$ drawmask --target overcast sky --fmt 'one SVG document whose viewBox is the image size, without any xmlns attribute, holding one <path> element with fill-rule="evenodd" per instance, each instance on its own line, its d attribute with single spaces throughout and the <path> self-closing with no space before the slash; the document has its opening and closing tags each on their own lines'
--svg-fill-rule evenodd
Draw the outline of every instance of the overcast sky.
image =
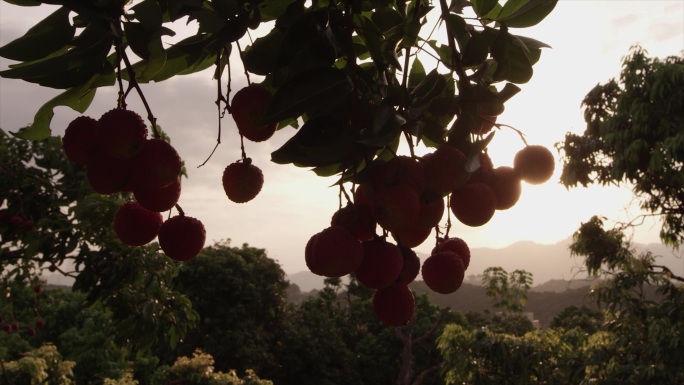
<svg viewBox="0 0 684 385">
<path fill-rule="evenodd" d="M 199 218 L 207 229 L 208 243 L 229 238 L 235 246 L 245 243 L 268 250 L 269 256 L 279 261 L 288 274 L 306 269 L 303 254 L 304 247 L 310 236 L 328 226 L 332 214 L 338 207 L 337 189 L 329 187 L 335 179 L 317 177 L 310 170 L 270 163 L 270 154 L 294 133 L 293 128 L 283 128 L 268 142 L 256 143 L 246 142 L 247 153 L 265 173 L 265 187 L 256 199 L 246 204 L 234 204 L 226 198 L 221 185 L 221 174 L 226 165 L 240 158 L 239 138 L 231 118 L 224 118 L 222 144 L 206 166 L 197 168 L 214 146 L 217 134 L 215 83 L 211 80 L 212 72 L 205 72 L 160 83 L 143 85 L 143 90 L 159 123 L 171 137 L 173 143 L 186 163 L 190 179 L 184 180 L 180 203 L 187 215 Z M 618 76 L 622 59 L 637 42 L 651 55 L 660 57 L 679 54 L 684 48 L 684 2 L 680 0 L 645 0 L 617 1 L 561 0 L 551 15 L 538 26 L 513 32 L 546 42 L 554 48 L 544 50 L 530 82 L 521 86 L 522 91 L 506 104 L 506 111 L 497 121 L 516 127 L 524 132 L 529 143 L 552 147 L 569 131 L 582 132 L 584 128 L 580 103 L 586 93 L 597 84 Z M 524 185 L 522 197 L 516 206 L 506 211 L 499 211 L 488 224 L 478 229 L 456 224 L 451 234 L 462 237 L 473 247 L 502 247 L 520 240 L 551 244 L 570 237 L 582 222 L 597 214 L 616 220 L 627 220 L 640 213 L 628 187 L 574 189 L 569 191 L 558 184 L 559 165 L 552 181 L 540 186 Z M 30 124 L 37 109 L 59 92 L 16 80 L 0 79 L 0 126 L 8 132 Z M 48 13 L 47 7 L 23 8 L 0 1 L 0 46 L 19 36 Z M 512 165 L 513 155 L 524 145 L 517 134 L 509 129 L 497 133 L 489 149 L 495 165 Z M 86 115 L 97 118 L 116 105 L 116 88 L 100 89 Z M 79 114 L 67 108 L 57 108 L 52 126 L 53 134 L 61 136 L 67 124 Z M 659 225 L 648 222 L 634 233 L 634 240 L 641 243 L 658 242 Z M 144 115 L 144 110 L 136 97 L 128 98 L 130 108 Z M 432 236 L 417 251 L 430 253 Z M 238 89 L 247 82 L 235 75 L 233 90 Z M 0 58 L 0 68 L 5 69 L 11 62 Z"/>
</svg>

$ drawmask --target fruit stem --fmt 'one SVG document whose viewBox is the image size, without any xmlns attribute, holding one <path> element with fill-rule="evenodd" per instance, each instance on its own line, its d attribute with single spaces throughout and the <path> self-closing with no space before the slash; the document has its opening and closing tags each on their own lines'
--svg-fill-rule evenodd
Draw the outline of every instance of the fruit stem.
<svg viewBox="0 0 684 385">
<path fill-rule="evenodd" d="M 244 59 L 243 52 L 240 45 L 238 41 L 235 41 L 236 45 L 237 45 L 240 58 L 243 63 L 244 71 L 247 82 L 248 85 L 252 84 L 251 83 L 249 75 L 249 72 L 247 71 L 247 67 L 244 62 Z"/>
<path fill-rule="evenodd" d="M 135 73 L 133 69 L 125 50 L 121 49 L 121 56 L 125 64 L 129 77 L 129 90 L 131 86 L 136 90 L 146 110 L 148 116 L 147 117 L 150 122 L 153 135 L 155 139 L 160 139 L 161 136 L 157 128 L 156 119 L 153 114 L 149 105 L 135 77 Z"/>
<path fill-rule="evenodd" d="M 222 102 L 226 104 L 226 109 L 228 105 L 227 100 L 223 95 L 221 91 L 221 79 L 222 75 L 221 56 L 220 51 L 216 56 L 216 61 L 215 63 L 216 67 L 215 76 L 217 83 L 217 99 L 214 103 L 217 105 L 218 119 L 218 133 L 216 143 L 209 155 L 197 168 L 204 166 L 210 159 L 213 155 L 221 142 L 222 123 L 222 119 L 224 115 L 222 112 L 221 105 Z"/>
<path fill-rule="evenodd" d="M 500 123 L 496 123 L 495 126 L 500 129 L 502 127 L 506 127 L 511 129 L 518 133 L 518 134 L 523 142 L 527 147 L 528 144 L 524 136 L 526 135 L 520 130 L 515 128 L 515 127 L 505 124 Z"/>
<path fill-rule="evenodd" d="M 181 206 L 178 204 L 176 204 L 175 207 L 178 211 L 180 216 L 185 216 L 185 213 Z"/>
</svg>

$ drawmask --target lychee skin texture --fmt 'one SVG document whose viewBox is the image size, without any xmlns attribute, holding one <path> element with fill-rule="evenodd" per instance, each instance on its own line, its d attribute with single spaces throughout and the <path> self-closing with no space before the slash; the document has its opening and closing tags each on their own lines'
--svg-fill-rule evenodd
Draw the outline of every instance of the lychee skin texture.
<svg viewBox="0 0 684 385">
<path fill-rule="evenodd" d="M 167 142 L 161 139 L 155 139 L 146 140 L 141 150 L 133 160 L 135 165 L 132 175 L 132 183 L 134 189 L 162 188 L 176 181 L 181 172 L 182 162 L 180 157 L 176 150 Z"/>
<path fill-rule="evenodd" d="M 395 230 L 391 232 L 392 235 L 399 245 L 411 248 L 416 247 L 422 244 L 430 235 L 433 228 L 420 226 L 416 224 L 412 224 Z"/>
<path fill-rule="evenodd" d="M 83 165 L 87 165 L 90 153 L 98 146 L 98 121 L 88 116 L 80 116 L 73 120 L 67 127 L 64 135 L 62 139 L 62 144 L 66 157 L 73 163 Z"/>
<path fill-rule="evenodd" d="M 440 194 L 448 193 L 466 182 L 469 176 L 464 167 L 467 158 L 463 152 L 453 146 L 447 145 L 442 145 L 428 157 L 424 157 L 424 169 L 426 184 L 426 188 Z"/>
<path fill-rule="evenodd" d="M 403 260 L 403 256 L 399 248 L 395 245 L 386 241 L 382 237 L 363 243 L 364 254 L 362 262 L 354 272 L 356 279 L 365 286 L 372 289 L 380 289 L 389 286 L 397 280 L 402 270 Z"/>
<path fill-rule="evenodd" d="M 264 181 L 263 173 L 260 169 L 249 162 L 236 162 L 227 166 L 224 170 L 222 178 L 222 182 L 225 193 L 230 200 L 236 203 L 244 203 L 250 201 L 256 197 L 263 187 Z"/>
<path fill-rule="evenodd" d="M 130 158 L 137 154 L 142 148 L 147 138 L 147 128 L 142 117 L 133 111 L 121 109 L 113 109 L 102 115 L 99 120 L 99 141 L 102 148 L 107 154 L 115 158 L 122 159 Z"/>
<path fill-rule="evenodd" d="M 456 237 L 441 239 L 433 249 L 431 254 L 433 254 L 444 251 L 449 251 L 453 252 L 458 255 L 463 263 L 465 269 L 467 269 L 469 266 L 471 255 L 469 247 L 463 239 Z"/>
<path fill-rule="evenodd" d="M 164 252 L 168 257 L 177 261 L 188 261 L 194 259 L 200 252 L 204 246 L 206 238 L 206 232 L 203 223 L 195 218 L 183 215 L 180 215 L 167 219 L 161 226 L 158 237 L 160 246 Z"/>
<path fill-rule="evenodd" d="M 523 181 L 535 185 L 543 183 L 549 180 L 552 176 L 555 170 L 555 159 L 551 151 L 544 146 L 536 145 L 529 145 L 517 152 L 514 158 L 514 168 L 517 170 Z"/>
<path fill-rule="evenodd" d="M 520 177 L 518 173 L 514 168 L 506 166 L 501 166 L 494 169 L 484 177 L 483 182 L 492 188 L 496 196 L 496 210 L 506 210 L 514 206 L 518 201 L 521 195 L 522 189 Z"/>
<path fill-rule="evenodd" d="M 481 226 L 487 223 L 493 216 L 496 210 L 496 195 L 491 187 L 483 183 L 476 182 L 470 183 L 452 192 L 450 200 L 450 209 L 459 221 L 466 225 L 473 227 Z"/>
<path fill-rule="evenodd" d="M 160 212 L 168 211 L 176 205 L 180 197 L 181 191 L 181 179 L 179 176 L 176 181 L 166 186 L 156 189 L 147 188 L 149 189 L 134 188 L 133 191 L 136 201 L 146 208 L 153 211 Z"/>
<path fill-rule="evenodd" d="M 341 226 L 330 226 L 319 233 L 314 241 L 311 251 L 311 263 L 320 275 L 328 277 L 341 277 L 355 271 L 361 263 L 364 257 L 364 253 L 363 246 L 350 231 Z"/>
<path fill-rule="evenodd" d="M 393 231 L 411 224 L 417 220 L 420 212 L 420 198 L 418 192 L 412 188 L 406 185 L 398 185 L 379 191 L 376 195 L 374 205 L 374 216 L 378 224 L 389 231 Z"/>
<path fill-rule="evenodd" d="M 389 326 L 396 327 L 400 327 L 406 325 L 411 319 L 415 310 L 415 299 L 412 291 L 404 284 L 395 284 L 375 291 L 372 298 L 372 308 L 377 318 L 383 323 Z"/>
<path fill-rule="evenodd" d="M 424 261 L 421 269 L 421 273 L 424 281 L 427 286 L 436 293 L 445 294 L 449 294 L 454 292 L 459 289 L 463 282 L 465 274 L 465 269 L 461 260 L 455 253 L 448 251 L 444 251 L 433 254 Z"/>
<path fill-rule="evenodd" d="M 305 260 L 307 267 L 313 273 L 317 275 L 322 276 L 322 272 L 317 267 L 315 259 L 313 253 L 313 249 L 315 242 L 317 238 L 320 233 L 317 233 L 310 237 L 305 247 Z"/>
<path fill-rule="evenodd" d="M 373 239 L 376 235 L 376 223 L 372 215 L 372 211 L 368 206 L 360 204 L 350 204 L 335 212 L 331 219 L 331 225 L 339 225 L 347 228 L 350 232 L 356 236 L 359 241 L 364 242 Z"/>
<path fill-rule="evenodd" d="M 236 92 L 231 102 L 231 113 L 238 129 L 239 133 L 249 140 L 256 142 L 264 141 L 270 138 L 274 133 L 277 128 L 277 122 L 260 126 L 259 122 L 264 116 L 267 109 L 272 99 L 271 93 L 262 86 L 255 83 Z"/>
<path fill-rule="evenodd" d="M 412 249 L 402 246 L 398 246 L 402 254 L 403 258 L 402 270 L 396 282 L 397 283 L 407 285 L 414 281 L 420 271 L 421 266 L 419 257 L 417 255 Z"/>
<path fill-rule="evenodd" d="M 114 230 L 118 238 L 127 245 L 134 246 L 142 246 L 152 241 L 159 233 L 163 220 L 162 215 L 157 212 L 149 210 L 145 208 L 135 201 L 128 201 L 119 207 L 116 212 L 114 218 Z"/>
<path fill-rule="evenodd" d="M 99 151 L 95 151 L 90 155 L 86 171 L 86 176 L 89 183 L 93 190 L 101 194 L 112 194 L 122 191 L 130 182 L 132 175 L 132 163 L 130 159 L 117 159 Z"/>
</svg>

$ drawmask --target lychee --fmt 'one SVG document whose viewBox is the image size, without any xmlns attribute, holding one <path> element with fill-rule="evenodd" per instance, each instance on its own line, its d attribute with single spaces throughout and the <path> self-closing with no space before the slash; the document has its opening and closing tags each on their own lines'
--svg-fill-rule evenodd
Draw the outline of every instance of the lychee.
<svg viewBox="0 0 684 385">
<path fill-rule="evenodd" d="M 369 288 L 376 289 L 384 288 L 395 282 L 401 273 L 403 262 L 403 256 L 399 248 L 395 245 L 381 238 L 377 238 L 363 243 L 363 259 L 361 263 L 354 272 L 355 277 L 360 283 Z"/>
<path fill-rule="evenodd" d="M 403 260 L 402 266 L 402 270 L 396 282 L 397 283 L 403 284 L 407 285 L 414 281 L 420 271 L 421 263 L 420 265 L 420 260 L 416 253 L 410 248 L 399 245 L 399 248 L 402 254 Z"/>
<path fill-rule="evenodd" d="M 177 215 L 165 221 L 161 226 L 158 237 L 159 244 L 163 251 L 168 257 L 177 261 L 188 261 L 194 259 L 200 252 L 204 246 L 206 238 L 206 233 L 204 225 L 198 219 L 184 215 Z"/>
<path fill-rule="evenodd" d="M 464 186 L 453 191 L 450 198 L 450 209 L 459 221 L 471 227 L 477 227 L 486 224 L 493 216 L 496 210 L 496 196 L 491 187 L 483 183 L 476 182 L 474 183 L 469 183 Z"/>
<path fill-rule="evenodd" d="M 231 102 L 231 113 L 238 129 L 239 133 L 249 140 L 256 142 L 260 142 L 269 139 L 274 133 L 277 128 L 277 123 L 259 124 L 264 115 L 272 99 L 272 95 L 267 89 L 255 83 L 241 89 L 235 93 Z"/>
<path fill-rule="evenodd" d="M 494 169 L 483 178 L 483 182 L 491 187 L 496 196 L 496 210 L 506 210 L 514 206 L 520 198 L 522 190 L 520 176 L 514 168 L 506 166 L 500 166 Z"/>
<path fill-rule="evenodd" d="M 453 237 L 449 238 L 445 238 L 438 241 L 436 245 L 433 249 L 431 253 L 434 254 L 443 251 L 449 251 L 453 252 L 459 256 L 463 263 L 465 269 L 469 268 L 470 260 L 471 255 L 469 247 L 466 242 L 462 239 L 457 237 Z"/>
<path fill-rule="evenodd" d="M 122 191 L 130 182 L 132 174 L 132 163 L 130 159 L 117 159 L 112 157 L 101 151 L 96 151 L 90 154 L 86 171 L 86 176 L 89 183 L 93 190 L 101 194 L 112 194 Z"/>
<path fill-rule="evenodd" d="M 549 180 L 553 175 L 555 168 L 555 160 L 551 151 L 544 146 L 536 145 L 529 145 L 517 152 L 514 158 L 514 167 L 525 182 L 532 184 L 540 184 Z"/>
<path fill-rule="evenodd" d="M 89 156 L 98 145 L 98 121 L 88 116 L 80 116 L 69 123 L 62 138 L 62 144 L 66 157 L 73 163 L 84 165 L 88 164 Z"/>
<path fill-rule="evenodd" d="M 352 203 L 340 209 L 334 213 L 331 219 L 331 225 L 339 225 L 348 229 L 359 241 L 364 242 L 370 240 L 376 236 L 376 223 L 373 217 L 371 209 L 367 205 L 355 204 Z"/>
<path fill-rule="evenodd" d="M 133 189 L 147 189 L 160 188 L 168 185 L 176 181 L 180 174 L 182 165 L 181 159 L 178 153 L 169 143 L 161 139 L 151 139 L 144 142 L 142 148 L 134 159 L 135 167 L 132 174 L 132 179 Z"/>
<path fill-rule="evenodd" d="M 167 211 L 174 207 L 180 198 L 181 190 L 181 179 L 179 176 L 176 181 L 166 186 L 159 188 L 133 188 L 133 192 L 136 200 L 144 207 L 152 211 L 161 212 Z"/>
<path fill-rule="evenodd" d="M 142 246 L 152 241 L 159 234 L 163 219 L 160 213 L 146 209 L 136 201 L 128 201 L 120 206 L 115 213 L 113 226 L 117 237 L 123 242 L 131 246 Z"/>
<path fill-rule="evenodd" d="M 420 200 L 418 192 L 408 185 L 396 185 L 380 191 L 376 194 L 374 204 L 374 216 L 378 224 L 389 231 L 393 231 L 411 224 L 415 222 L 420 212 Z"/>
<path fill-rule="evenodd" d="M 462 186 L 467 180 L 469 176 L 464 167 L 466 160 L 465 154 L 455 147 L 448 145 L 442 145 L 428 157 L 424 157 L 423 159 L 426 188 L 434 192 L 441 194 L 445 194 L 450 192 L 456 188 Z"/>
<path fill-rule="evenodd" d="M 461 259 L 454 253 L 450 251 L 443 251 L 433 254 L 424 261 L 422 266 L 421 273 L 424 281 L 427 286 L 436 293 L 445 294 L 449 294 L 454 292 L 460 288 L 464 279 L 465 273 L 465 269 Z"/>
<path fill-rule="evenodd" d="M 355 271 L 361 263 L 364 256 L 364 250 L 362 245 L 350 231 L 341 226 L 330 226 L 317 234 L 312 242 L 310 256 L 310 265 L 314 267 L 311 272 L 328 277 L 341 277 Z"/>
<path fill-rule="evenodd" d="M 256 197 L 262 189 L 264 182 L 264 177 L 261 169 L 251 163 L 251 160 L 246 160 L 233 163 L 227 166 L 224 170 L 222 178 L 222 184 L 227 197 L 232 201 L 238 203 L 244 203 L 250 201 Z"/>
<path fill-rule="evenodd" d="M 381 289 L 375 291 L 372 298 L 372 304 L 373 310 L 377 318 L 386 325 L 396 327 L 405 326 L 411 319 L 415 310 L 415 299 L 412 291 L 404 284 L 397 283 L 385 288 Z"/>
<path fill-rule="evenodd" d="M 104 113 L 99 120 L 99 126 L 98 139 L 103 151 L 114 158 L 121 159 L 131 158 L 139 152 L 147 138 L 147 128 L 144 121 L 140 115 L 133 111 L 117 108 Z"/>
</svg>

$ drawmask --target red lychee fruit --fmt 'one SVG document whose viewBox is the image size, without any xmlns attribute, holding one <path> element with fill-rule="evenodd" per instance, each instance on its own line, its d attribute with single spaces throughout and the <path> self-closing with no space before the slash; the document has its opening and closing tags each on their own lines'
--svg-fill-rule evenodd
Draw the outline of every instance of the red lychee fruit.
<svg viewBox="0 0 684 385">
<path fill-rule="evenodd" d="M 135 201 L 128 201 L 120 206 L 115 213 L 113 226 L 117 237 L 124 243 L 131 246 L 142 246 L 152 241 L 159 233 L 163 220 L 162 215 L 158 212 L 152 211 L 147 209 Z"/>
<path fill-rule="evenodd" d="M 238 161 L 227 166 L 224 170 L 222 178 L 222 182 L 225 193 L 230 200 L 236 203 L 244 203 L 250 201 L 256 197 L 262 189 L 264 182 L 264 177 L 262 171 L 256 166 L 252 164 L 250 159 L 243 161 Z"/>
<path fill-rule="evenodd" d="M 386 241 L 380 237 L 362 244 L 364 252 L 362 262 L 354 272 L 355 277 L 360 283 L 369 288 L 376 289 L 384 288 L 395 282 L 401 273 L 403 262 L 403 256 L 399 248 L 395 245 Z"/>
<path fill-rule="evenodd" d="M 104 113 L 99 120 L 99 129 L 98 138 L 100 146 L 105 153 L 110 156 L 119 159 L 125 159 L 133 157 L 142 149 L 143 145 L 147 138 L 147 128 L 144 121 L 140 115 L 133 111 L 117 108 Z"/>
<path fill-rule="evenodd" d="M 453 191 L 450 200 L 450 208 L 452 212 L 460 222 L 472 227 L 477 227 L 486 224 L 493 216 L 496 210 L 496 195 L 491 187 L 483 183 L 476 182 L 474 183 L 469 183 L 464 186 Z"/>
<path fill-rule="evenodd" d="M 423 159 L 426 188 L 434 192 L 441 194 L 446 194 L 465 184 L 469 176 L 464 167 L 466 160 L 465 154 L 455 147 L 448 145 L 442 145 L 437 149 L 428 157 L 424 157 Z"/>
<path fill-rule="evenodd" d="M 354 204 L 352 203 L 340 209 L 334 213 L 331 219 L 331 225 L 339 225 L 348 229 L 351 233 L 355 235 L 358 240 L 362 242 L 368 241 L 372 239 L 376 236 L 376 223 L 373 217 L 371 209 L 367 205 Z"/>
<path fill-rule="evenodd" d="M 310 237 L 305 247 L 305 261 L 308 269 L 313 273 L 317 275 L 323 275 L 321 271 L 317 267 L 313 252 L 315 242 L 317 238 L 320 233 L 317 233 Z"/>
<path fill-rule="evenodd" d="M 206 236 L 205 228 L 201 221 L 195 218 L 183 215 L 177 215 L 165 221 L 161 226 L 158 237 L 160 247 L 168 257 L 177 261 L 188 261 L 194 259 L 204 247 Z"/>
<path fill-rule="evenodd" d="M 469 247 L 466 242 L 462 239 L 457 237 L 448 238 L 440 239 L 432 250 L 431 254 L 433 254 L 444 251 L 449 251 L 453 252 L 458 255 L 463 263 L 465 269 L 469 268 L 470 258 L 471 256 Z"/>
<path fill-rule="evenodd" d="M 358 185 L 354 191 L 354 203 L 358 205 L 364 205 L 372 209 L 373 209 L 375 200 L 376 190 L 373 186 L 369 181 L 368 183 L 363 183 Z"/>
<path fill-rule="evenodd" d="M 406 185 L 411 187 L 417 191 L 422 191 L 425 185 L 425 177 L 422 163 L 415 159 L 409 156 L 396 156 L 384 163 L 377 163 L 373 170 L 373 179 L 375 187 L 380 190 L 390 187 L 400 185 Z"/>
<path fill-rule="evenodd" d="M 12 215 L 9 219 L 9 223 L 14 227 L 19 227 L 24 222 L 24 218 L 22 216 L 18 215 Z"/>
<path fill-rule="evenodd" d="M 389 326 L 396 327 L 405 326 L 411 319 L 414 313 L 415 307 L 415 299 L 412 291 L 404 284 L 395 284 L 375 291 L 372 298 L 372 304 L 373 310 L 377 318 L 383 323 Z"/>
<path fill-rule="evenodd" d="M 484 177 L 483 182 L 491 187 L 496 196 L 496 210 L 505 210 L 514 206 L 520 198 L 522 190 L 520 176 L 514 168 L 506 166 L 501 166 L 494 169 Z"/>
<path fill-rule="evenodd" d="M 375 195 L 374 210 L 374 216 L 378 224 L 389 231 L 393 231 L 409 225 L 415 222 L 420 212 L 420 200 L 418 192 L 410 186 L 404 185 L 396 185 L 380 191 Z"/>
<path fill-rule="evenodd" d="M 94 151 L 89 158 L 86 173 L 87 180 L 94 191 L 101 194 L 111 194 L 120 192 L 130 183 L 132 172 L 132 163 L 130 159 L 117 159 L 110 156 L 101 151 Z"/>
<path fill-rule="evenodd" d="M 266 124 L 259 124 L 264 115 L 272 99 L 272 95 L 267 89 L 260 85 L 256 84 L 252 84 L 235 92 L 231 104 L 231 113 L 238 129 L 239 133 L 249 140 L 256 142 L 260 142 L 269 139 L 274 133 L 277 128 L 277 122 Z"/>
<path fill-rule="evenodd" d="M 401 252 L 403 257 L 402 270 L 396 282 L 396 283 L 403 284 L 407 285 L 414 281 L 420 271 L 421 263 L 420 265 L 420 260 L 416 253 L 411 249 L 400 245 L 399 248 Z"/>
<path fill-rule="evenodd" d="M 21 224 L 19 227 L 21 231 L 27 232 L 33 230 L 34 224 L 33 220 L 29 219 L 25 219 Z"/>
<path fill-rule="evenodd" d="M 13 331 L 17 331 L 19 328 L 19 323 L 15 321 L 10 324 L 12 332 Z"/>
<path fill-rule="evenodd" d="M 12 330 L 12 325 L 10 324 L 3 324 L 3 329 L 6 333 L 10 333 Z"/>
<path fill-rule="evenodd" d="M 89 156 L 98 145 L 98 121 L 88 116 L 80 116 L 73 120 L 67 127 L 64 135 L 62 139 L 62 144 L 66 157 L 73 163 L 83 165 L 88 165 Z"/>
<path fill-rule="evenodd" d="M 134 188 L 133 191 L 136 201 L 149 210 L 160 212 L 168 211 L 176 205 L 180 197 L 181 191 L 181 179 L 179 176 L 176 181 L 166 186 L 157 189 L 151 188 Z"/>
<path fill-rule="evenodd" d="M 432 227 L 426 227 L 415 224 L 404 226 L 391 232 L 392 235 L 399 245 L 410 248 L 416 247 L 422 244 L 430 235 L 432 231 Z"/>
<path fill-rule="evenodd" d="M 35 336 L 36 332 L 36 330 L 32 328 L 28 328 L 27 330 L 27 334 L 30 336 Z"/>
<path fill-rule="evenodd" d="M 42 286 L 40 285 L 36 285 L 33 287 L 33 291 L 37 294 L 40 294 L 42 290 Z"/>
<path fill-rule="evenodd" d="M 362 245 L 350 231 L 341 226 L 330 226 L 316 235 L 311 246 L 310 261 L 310 265 L 314 267 L 311 271 L 317 274 L 328 277 L 341 277 L 355 271 L 361 263 L 364 257 L 364 250 Z"/>
<path fill-rule="evenodd" d="M 460 288 L 464 279 L 465 273 L 465 269 L 460 257 L 451 251 L 443 251 L 431 255 L 423 263 L 421 271 L 422 276 L 425 283 L 430 289 L 437 293 L 444 294 L 449 294 L 454 292 Z"/>
<path fill-rule="evenodd" d="M 144 142 L 143 147 L 134 159 L 135 167 L 132 174 L 132 181 L 133 189 L 151 189 L 164 187 L 176 181 L 180 174 L 182 165 L 181 158 L 175 149 L 167 142 L 161 139 L 151 139 Z"/>
<path fill-rule="evenodd" d="M 45 321 L 38 319 L 40 320 L 36 320 L 36 327 L 41 328 L 43 328 L 45 325 Z"/>
<path fill-rule="evenodd" d="M 477 160 L 479 164 L 477 169 L 473 171 L 468 181 L 470 183 L 478 182 L 482 182 L 484 177 L 493 170 L 494 166 L 492 161 L 487 152 L 481 152 L 478 156 Z"/>
<path fill-rule="evenodd" d="M 440 196 L 436 197 L 431 197 L 424 193 L 420 198 L 420 209 L 419 214 L 415 222 L 416 225 L 422 227 L 432 228 L 438 225 L 442 218 L 444 213 L 445 207 L 444 199 Z"/>
<path fill-rule="evenodd" d="M 517 152 L 514 158 L 514 167 L 524 181 L 534 185 L 543 183 L 549 180 L 553 175 L 555 168 L 555 160 L 551 151 L 544 146 L 536 145 L 529 145 Z"/>
</svg>

